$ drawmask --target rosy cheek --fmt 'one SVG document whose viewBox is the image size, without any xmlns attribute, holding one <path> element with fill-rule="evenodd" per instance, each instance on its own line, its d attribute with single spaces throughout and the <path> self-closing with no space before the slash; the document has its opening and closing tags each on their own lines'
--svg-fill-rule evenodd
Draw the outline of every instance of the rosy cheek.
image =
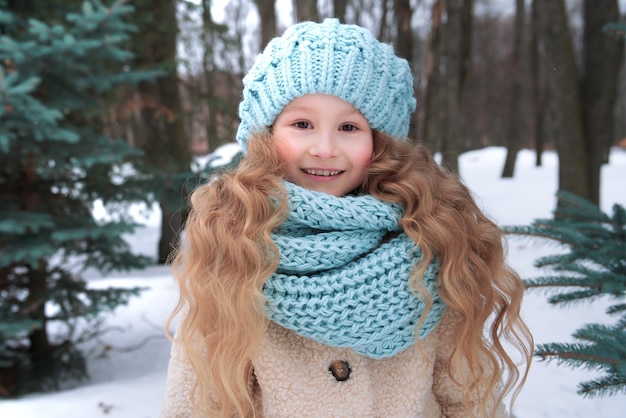
<svg viewBox="0 0 626 418">
<path fill-rule="evenodd" d="M 277 151 L 281 157 L 284 161 L 290 161 L 293 157 L 294 153 L 292 148 L 288 143 L 278 140 L 276 144 Z"/>
<path fill-rule="evenodd" d="M 363 149 L 355 156 L 355 159 L 359 161 L 362 164 L 367 164 L 371 161 L 373 154 L 373 147 L 367 147 Z"/>
</svg>

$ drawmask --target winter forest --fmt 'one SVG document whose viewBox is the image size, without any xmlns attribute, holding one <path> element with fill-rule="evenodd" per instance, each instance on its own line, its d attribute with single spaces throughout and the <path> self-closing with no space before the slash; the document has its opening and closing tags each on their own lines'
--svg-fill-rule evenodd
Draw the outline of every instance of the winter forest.
<svg viewBox="0 0 626 418">
<path fill-rule="evenodd" d="M 366 27 L 412 64 L 418 107 L 408 134 L 413 141 L 426 143 L 441 164 L 489 196 L 492 184 L 517 184 L 518 195 L 544 196 L 545 211 L 533 210 L 534 198 L 516 202 L 503 191 L 494 214 L 524 212 L 527 217 L 497 219 L 510 235 L 529 242 L 552 242 L 525 256 L 523 269 L 548 268 L 552 273 L 522 274 L 530 293 L 536 291 L 545 305 L 593 307 L 594 315 L 574 325 L 573 335 L 538 341 L 535 363 L 593 371 L 573 386 L 571 399 L 592 398 L 626 405 L 626 198 L 624 191 L 626 142 L 626 0 L 46 0 L 0 0 L 0 418 L 29 415 L 20 407 L 34 394 L 56 393 L 89 384 L 94 372 L 91 353 L 111 350 L 105 336 L 114 328 L 126 327 L 115 314 L 150 295 L 149 271 L 167 277 L 169 258 L 183 231 L 189 194 L 216 171 L 236 165 L 240 154 L 234 143 L 242 77 L 269 39 L 281 34 L 290 23 L 332 17 Z M 553 187 L 546 200 L 542 180 L 521 183 L 520 172 L 554 169 Z M 474 162 L 493 155 L 489 181 L 463 170 Z M 161 334 L 176 297 L 170 296 L 153 321 Z M 134 272 L 141 278 L 130 285 L 110 279 L 104 287 L 97 281 L 125 273 Z M 90 417 L 108 414 L 106 402 L 97 409 Z M 138 409 L 127 416 L 157 416 Z M 133 350 L 141 358 L 142 343 Z M 569 416 L 547 412 L 546 417 Z"/>
</svg>

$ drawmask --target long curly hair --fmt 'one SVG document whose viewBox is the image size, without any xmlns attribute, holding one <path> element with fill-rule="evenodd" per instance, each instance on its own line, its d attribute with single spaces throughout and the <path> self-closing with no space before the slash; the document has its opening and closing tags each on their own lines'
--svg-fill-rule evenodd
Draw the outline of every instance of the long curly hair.
<svg viewBox="0 0 626 418">
<path fill-rule="evenodd" d="M 248 153 L 236 169 L 211 179 L 192 193 L 190 214 L 185 227 L 185 239 L 173 259 L 174 274 L 180 289 L 180 300 L 167 325 L 179 317 L 174 342 L 183 346 L 196 378 L 190 401 L 198 415 L 226 417 L 235 416 L 243 417 L 256 416 L 251 357 L 263 337 L 266 325 L 263 284 L 277 268 L 279 253 L 271 237 L 271 232 L 287 218 L 288 204 L 283 186 L 284 167 L 269 132 L 253 137 L 248 144 Z M 524 287 L 517 274 L 506 265 L 501 230 L 481 212 L 468 190 L 457 178 L 440 167 L 424 146 L 399 141 L 374 130 L 374 152 L 367 177 L 359 192 L 368 193 L 384 201 L 400 203 L 407 209 L 399 224 L 411 239 L 423 249 L 423 256 L 411 275 L 410 284 L 417 293 L 423 293 L 422 272 L 435 255 L 442 265 L 437 280 L 438 291 L 450 310 L 455 311 L 461 319 L 455 331 L 456 343 L 447 370 L 465 389 L 465 402 L 467 410 L 480 416 L 490 416 L 509 393 L 515 399 L 525 380 L 532 356 L 532 336 L 519 315 Z M 502 344 L 506 339 L 521 355 L 526 365 L 522 373 Z M 478 405 L 469 405 L 477 399 Z"/>
</svg>

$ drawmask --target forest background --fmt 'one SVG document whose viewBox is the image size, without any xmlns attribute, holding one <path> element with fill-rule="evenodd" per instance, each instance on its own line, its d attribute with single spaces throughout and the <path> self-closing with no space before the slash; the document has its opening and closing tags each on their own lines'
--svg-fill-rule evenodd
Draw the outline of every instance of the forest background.
<svg viewBox="0 0 626 418">
<path fill-rule="evenodd" d="M 178 33 L 176 55 L 146 59 L 149 66 L 176 61 L 178 66 L 177 87 L 178 98 L 168 98 L 157 88 L 141 96 L 139 103 L 157 103 L 166 110 L 163 114 L 185 115 L 175 119 L 194 153 L 206 153 L 233 139 L 238 122 L 236 112 L 241 90 L 241 78 L 265 43 L 295 21 L 318 20 L 331 16 L 367 27 L 381 40 L 393 44 L 397 52 L 411 63 L 415 78 L 415 90 L 419 105 L 411 126 L 410 137 L 428 143 L 433 152 L 441 152 L 443 165 L 454 171 L 458 171 L 458 156 L 466 151 L 492 145 L 504 145 L 509 150 L 502 173 L 503 177 L 513 177 L 517 152 L 524 148 L 535 149 L 539 166 L 543 149 L 557 149 L 560 161 L 559 184 L 562 188 L 598 204 L 600 167 L 608 161 L 608 148 L 626 137 L 626 118 L 624 40 L 610 25 L 624 20 L 618 0 L 577 1 L 471 0 L 280 0 L 235 0 L 223 1 L 195 0 L 176 2 L 176 16 L 155 16 L 150 20 L 160 24 L 140 31 L 136 42 L 137 52 L 158 49 Z M 167 139 L 136 129 L 141 125 L 136 118 L 132 129 L 114 131 L 140 146 Z M 152 0 L 137 14 L 147 17 L 156 12 L 156 1 Z M 141 1 L 135 1 L 136 8 L 142 9 Z"/>
<path fill-rule="evenodd" d="M 369 28 L 381 40 L 393 44 L 397 53 L 407 59 L 413 68 L 418 108 L 409 131 L 412 140 L 425 142 L 449 170 L 457 171 L 459 154 L 489 146 L 506 146 L 507 156 L 500 175 L 512 178 L 519 150 L 534 149 L 536 166 L 542 165 L 543 150 L 555 149 L 559 158 L 559 187 L 597 204 L 600 200 L 600 173 L 612 146 L 626 145 L 626 67 L 624 63 L 624 1 L 612 0 L 252 0 L 0 0 L 0 281 L 0 397 L 50 386 L 32 383 L 81 376 L 83 358 L 73 345 L 100 332 L 100 313 L 114 308 L 142 290 L 90 292 L 76 269 L 67 269 L 67 259 L 80 266 L 108 270 L 166 263 L 184 223 L 187 193 L 214 168 L 196 164 L 197 159 L 234 140 L 242 77 L 266 42 L 297 20 L 319 20 L 331 16 Z M 123 209 L 138 199 L 158 204 L 162 215 L 157 260 L 133 259 L 120 236 L 133 228 Z M 95 203 L 104 203 L 119 219 L 105 225 L 92 217 Z M 97 316 L 90 332 L 79 334 L 76 319 Z M 60 338 L 55 323 L 64 323 L 67 337 Z"/>
</svg>

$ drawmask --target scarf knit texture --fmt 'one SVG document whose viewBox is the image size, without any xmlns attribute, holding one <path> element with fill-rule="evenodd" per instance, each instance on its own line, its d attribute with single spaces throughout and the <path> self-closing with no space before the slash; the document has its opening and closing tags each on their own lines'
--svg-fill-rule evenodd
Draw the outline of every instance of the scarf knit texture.
<svg viewBox="0 0 626 418">
<path fill-rule="evenodd" d="M 411 270 L 421 255 L 421 250 L 397 225 L 404 211 L 400 205 L 381 201 L 370 195 L 336 197 L 328 194 L 308 190 L 291 183 L 285 182 L 290 209 L 289 218 L 273 233 L 273 239 L 279 250 L 280 256 L 278 270 L 266 282 L 263 290 L 267 300 L 267 315 L 270 320 L 301 335 L 330 346 L 351 348 L 360 354 L 376 359 L 390 357 L 414 344 L 417 338 L 424 338 L 437 325 L 446 307 L 436 291 L 436 277 L 440 264 L 434 259 L 428 266 L 423 276 L 424 284 L 432 299 L 432 305 L 417 332 L 417 325 L 424 315 L 425 303 L 410 290 L 409 281 Z"/>
</svg>

